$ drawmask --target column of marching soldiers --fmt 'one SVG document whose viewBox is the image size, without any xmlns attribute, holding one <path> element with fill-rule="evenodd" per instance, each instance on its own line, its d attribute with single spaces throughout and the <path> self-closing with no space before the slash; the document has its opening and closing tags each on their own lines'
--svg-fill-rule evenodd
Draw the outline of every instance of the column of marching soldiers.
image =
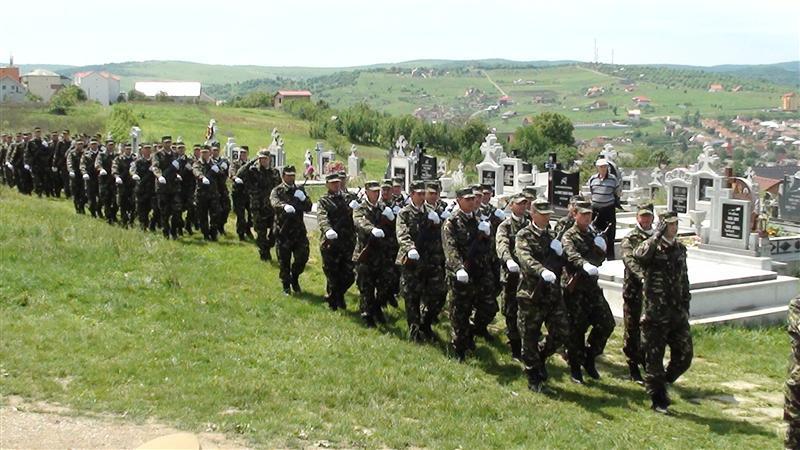
<svg viewBox="0 0 800 450">
<path fill-rule="evenodd" d="M 448 300 L 452 354 L 462 362 L 476 347 L 476 337 L 488 342 L 495 339 L 488 328 L 499 309 L 497 299 L 500 295 L 510 354 L 523 363 L 530 390 L 542 393 L 548 376 L 545 361 L 562 348 L 572 382 L 584 384 L 584 372 L 593 379 L 601 378 L 594 361 L 602 353 L 616 323 L 598 284 L 598 268 L 606 258 L 608 241 L 593 227 L 591 203 L 576 195 L 571 201 L 568 215 L 550 227 L 551 207 L 530 188 L 511 198 L 504 211 L 492 205 L 492 186 L 479 185 L 458 189 L 455 203 L 441 200 L 439 182 L 413 182 L 407 194 L 402 191 L 402 180 L 367 181 L 355 194 L 348 190 L 344 173 L 332 173 L 325 177 L 326 191 L 317 205 L 321 257 L 327 282 L 325 299 L 332 310 L 346 309 L 345 294 L 355 282 L 360 295 L 358 309 L 366 327 L 376 327 L 386 321 L 384 310 L 404 298 L 410 340 L 421 343 L 438 339 L 433 330 Z M 246 145 L 235 162 L 220 154 L 219 144 L 195 145 L 189 156 L 184 143 L 165 135 L 158 144 L 145 143 L 136 149 L 85 135 L 72 139 L 68 130 L 43 138 L 38 128 L 31 133 L 3 134 L 0 147 L 3 182 L 25 194 L 59 197 L 62 191 L 72 198 L 77 214 L 89 214 L 123 226 L 161 232 L 170 239 L 197 229 L 211 242 L 223 235 L 232 204 L 236 217 L 236 232 L 241 240 L 255 239 L 262 260 L 269 260 L 275 247 L 283 293 L 301 293 L 299 278 L 309 258 L 309 243 L 303 215 L 313 208 L 303 186 L 295 183 L 295 167 L 273 168 L 266 149 L 249 159 Z M 692 358 L 686 249 L 677 239 L 677 215 L 668 211 L 654 228 L 652 204 L 639 208 L 636 228 L 623 240 L 625 329 L 624 348 L 632 381 L 645 385 L 655 411 L 666 414 L 670 402 L 665 388 L 688 369 Z M 670 362 L 665 369 L 663 359 L 667 345 L 671 349 Z"/>
</svg>

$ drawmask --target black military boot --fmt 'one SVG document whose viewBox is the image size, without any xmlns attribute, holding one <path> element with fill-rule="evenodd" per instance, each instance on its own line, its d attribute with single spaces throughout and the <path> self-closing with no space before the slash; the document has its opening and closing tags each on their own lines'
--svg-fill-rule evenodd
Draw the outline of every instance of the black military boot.
<svg viewBox="0 0 800 450">
<path fill-rule="evenodd" d="M 433 330 L 431 324 L 427 322 L 420 323 L 420 332 L 425 340 L 432 342 L 436 340 L 436 336 Z"/>
<path fill-rule="evenodd" d="M 543 381 L 540 377 L 539 372 L 535 371 L 528 371 L 528 389 L 536 393 L 543 393 Z"/>
<path fill-rule="evenodd" d="M 394 308 L 398 308 L 398 304 L 397 299 L 395 295 L 390 295 L 387 300 L 388 305 L 394 307 Z"/>
<path fill-rule="evenodd" d="M 495 338 L 494 337 L 488 330 L 487 328 L 483 327 L 482 328 L 473 330 L 473 336 L 481 337 L 482 338 L 487 342 L 493 342 Z"/>
<path fill-rule="evenodd" d="M 292 278 L 291 283 L 292 289 L 294 293 L 299 294 L 303 292 L 299 283 L 299 274 L 297 275 L 293 275 Z"/>
<path fill-rule="evenodd" d="M 246 237 L 252 240 L 256 239 L 255 238 L 250 229 L 247 229 L 245 232 Z"/>
<path fill-rule="evenodd" d="M 366 327 L 369 328 L 376 328 L 376 324 L 374 319 L 371 315 L 362 313 L 361 317 L 364 322 Z"/>
<path fill-rule="evenodd" d="M 587 350 L 585 359 L 583 365 L 588 375 L 595 380 L 600 379 L 600 375 L 596 367 L 595 358 L 591 352 Z"/>
<path fill-rule="evenodd" d="M 346 310 L 346 303 L 344 297 L 344 293 L 337 295 L 334 300 L 335 304 L 337 308 L 342 310 Z"/>
<path fill-rule="evenodd" d="M 638 384 L 643 385 L 644 383 L 638 364 L 634 362 L 629 362 L 628 365 L 630 375 L 630 379 Z"/>
<path fill-rule="evenodd" d="M 247 239 L 244 233 L 238 233 L 239 240 L 243 242 L 245 242 Z"/>
<path fill-rule="evenodd" d="M 549 374 L 546 367 L 546 357 L 543 351 L 539 350 L 539 355 L 541 363 L 540 374 L 542 381 L 546 381 L 549 377 Z"/>
<path fill-rule="evenodd" d="M 581 366 L 578 364 L 572 364 L 570 367 L 570 377 L 571 381 L 577 384 L 584 384 L 584 380 L 583 378 Z"/>
<path fill-rule="evenodd" d="M 521 340 L 519 339 L 510 339 L 508 343 L 510 347 L 511 351 L 512 358 L 519 360 L 521 360 L 522 357 L 521 352 Z"/>
<path fill-rule="evenodd" d="M 669 400 L 665 390 L 661 390 L 652 394 L 651 397 L 652 402 L 651 407 L 654 411 L 660 414 L 669 414 Z"/>
<path fill-rule="evenodd" d="M 324 299 L 332 311 L 336 311 L 338 307 L 337 303 L 333 295 L 327 294 L 324 297 Z"/>
<path fill-rule="evenodd" d="M 375 312 L 373 313 L 374 319 L 377 323 L 385 324 L 386 322 L 386 318 L 382 309 L 383 308 L 377 307 L 379 308 L 375 308 Z"/>
<path fill-rule="evenodd" d="M 291 291 L 290 284 L 288 281 L 283 281 L 283 292 L 285 296 L 286 296 L 290 295 Z"/>
</svg>

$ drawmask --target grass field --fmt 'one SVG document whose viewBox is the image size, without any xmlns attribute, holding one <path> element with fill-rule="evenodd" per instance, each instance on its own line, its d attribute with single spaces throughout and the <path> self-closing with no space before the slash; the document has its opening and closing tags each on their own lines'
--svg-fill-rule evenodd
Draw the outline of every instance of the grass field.
<svg viewBox="0 0 800 450">
<path fill-rule="evenodd" d="M 389 323 L 376 331 L 363 328 L 357 317 L 355 288 L 347 296 L 349 311 L 331 313 L 320 299 L 325 287 L 316 240 L 312 237 L 311 261 L 300 280 L 307 293 L 289 298 L 280 294 L 276 264 L 259 263 L 255 246 L 229 238 L 208 245 L 196 236 L 168 242 L 156 235 L 110 227 L 103 222 L 74 214 L 70 202 L 24 197 L 3 187 L 0 197 L 0 394 L 64 403 L 80 411 L 116 412 L 136 421 L 154 419 L 192 432 L 210 429 L 241 436 L 257 447 L 304 447 L 322 443 L 333 447 L 400 448 L 776 448 L 781 444 L 779 410 L 789 348 L 786 333 L 781 327 L 746 329 L 730 327 L 694 327 L 696 361 L 672 390 L 674 416 L 665 417 L 651 413 L 644 389 L 622 378 L 626 372 L 620 349 L 620 329 L 616 331 L 599 366 L 605 378 L 582 387 L 570 383 L 564 362 L 555 356 L 551 370 L 553 395 L 534 395 L 527 391 L 524 376 L 502 343 L 478 343 L 478 353 L 462 365 L 449 358 L 444 344 L 449 328 L 446 320 L 435 328 L 442 342 L 436 345 L 416 345 L 407 341 L 403 310 L 389 310 Z M 502 319 L 498 316 L 491 330 L 500 337 Z"/>
</svg>

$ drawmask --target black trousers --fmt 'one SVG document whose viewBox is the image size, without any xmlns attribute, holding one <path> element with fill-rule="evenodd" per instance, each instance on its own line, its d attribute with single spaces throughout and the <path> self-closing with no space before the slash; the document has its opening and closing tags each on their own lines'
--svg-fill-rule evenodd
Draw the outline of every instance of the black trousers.
<svg viewBox="0 0 800 450">
<path fill-rule="evenodd" d="M 608 226 L 608 230 L 605 235 L 607 246 L 607 260 L 615 260 L 614 249 L 616 226 L 616 209 L 614 205 L 604 207 L 593 207 L 593 214 L 594 226 L 599 231 L 604 231 Z"/>
</svg>

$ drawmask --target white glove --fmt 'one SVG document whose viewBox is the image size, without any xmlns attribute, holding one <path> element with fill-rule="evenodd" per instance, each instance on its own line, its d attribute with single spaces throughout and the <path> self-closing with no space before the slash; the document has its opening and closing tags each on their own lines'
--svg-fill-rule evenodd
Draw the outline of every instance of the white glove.
<svg viewBox="0 0 800 450">
<path fill-rule="evenodd" d="M 166 184 L 166 180 L 163 176 L 159 176 L 158 178 L 158 182 L 161 184 Z"/>
<path fill-rule="evenodd" d="M 416 249 L 412 249 L 408 251 L 408 259 L 412 260 L 416 260 L 415 261 L 420 259 L 420 255 L 418 251 Z"/>
<path fill-rule="evenodd" d="M 451 216 L 451 212 L 448 210 L 444 210 L 440 215 L 443 220 L 445 220 Z"/>
<path fill-rule="evenodd" d="M 180 175 L 176 175 L 176 177 L 178 181 L 182 181 L 182 176 Z"/>
<path fill-rule="evenodd" d="M 518 273 L 520 269 L 519 265 L 514 260 L 510 259 L 506 262 L 506 266 L 510 273 Z"/>
<path fill-rule="evenodd" d="M 387 206 L 382 212 L 382 215 L 386 217 L 389 221 L 393 221 L 395 217 L 395 215 L 392 209 Z"/>
<path fill-rule="evenodd" d="M 192 165 L 188 163 L 186 163 L 184 167 L 185 167 L 186 170 L 190 170 L 191 172 L 192 168 Z"/>
<path fill-rule="evenodd" d="M 201 180 L 203 185 L 210 185 L 210 180 L 208 178 L 204 176 Z"/>
<path fill-rule="evenodd" d="M 467 272 L 463 269 L 459 269 L 456 273 L 456 280 L 459 282 L 463 283 L 467 283 L 469 280 L 469 276 Z"/>
<path fill-rule="evenodd" d="M 295 208 L 291 205 L 286 204 L 283 208 L 285 212 L 291 214 L 295 213 Z"/>
<path fill-rule="evenodd" d="M 179 169 L 180 168 L 180 164 L 177 160 L 173 160 L 171 164 L 175 169 Z"/>
<path fill-rule="evenodd" d="M 383 230 L 379 228 L 373 228 L 371 232 L 372 236 L 376 237 L 377 238 L 381 238 L 385 237 L 385 234 Z"/>
<path fill-rule="evenodd" d="M 392 210 L 394 214 L 398 214 L 401 208 L 397 205 L 395 205 L 392 209 Z"/>
<path fill-rule="evenodd" d="M 598 268 L 592 264 L 587 262 L 583 264 L 583 269 L 587 274 L 591 276 L 595 276 L 598 275 Z"/>
<path fill-rule="evenodd" d="M 104 169 L 100 169 L 99 174 L 101 176 L 105 176 L 107 175 L 107 171 Z"/>
<path fill-rule="evenodd" d="M 430 213 L 429 211 L 427 218 L 433 222 L 434 224 L 438 224 L 441 223 L 441 220 L 439 216 L 436 212 L 432 211 Z"/>
<path fill-rule="evenodd" d="M 598 247 L 604 252 L 607 250 L 607 244 L 605 239 L 601 236 L 595 236 L 594 240 L 594 244 Z"/>
<path fill-rule="evenodd" d="M 211 170 L 216 173 L 219 173 L 219 167 L 215 164 L 211 166 Z"/>
<path fill-rule="evenodd" d="M 559 240 L 555 239 L 553 239 L 550 244 L 550 248 L 559 256 L 563 255 L 563 248 L 562 244 Z"/>
<path fill-rule="evenodd" d="M 123 183 L 123 179 L 122 181 L 121 177 L 117 176 L 116 178 L 115 176 L 115 180 L 116 184 L 121 185 Z"/>
<path fill-rule="evenodd" d="M 545 269 L 541 274 L 541 279 L 547 283 L 552 283 L 556 280 L 556 276 L 555 273 L 547 269 Z"/>
<path fill-rule="evenodd" d="M 135 181 L 140 181 L 141 178 L 140 177 L 138 174 L 134 174 L 133 176 L 132 174 L 132 179 Z"/>
<path fill-rule="evenodd" d="M 480 217 L 480 221 L 487 221 L 489 217 L 485 215 L 481 214 Z"/>
<path fill-rule="evenodd" d="M 294 197 L 301 201 L 301 202 L 306 200 L 306 194 L 301 190 L 296 190 L 294 193 Z"/>
<path fill-rule="evenodd" d="M 83 180 L 87 180 L 87 182 L 90 178 L 91 177 L 87 174 L 83 174 L 82 177 Z"/>
<path fill-rule="evenodd" d="M 496 217 L 501 220 L 504 220 L 506 216 L 504 212 L 505 211 L 499 210 L 501 209 L 496 209 L 494 213 L 495 217 Z"/>
<path fill-rule="evenodd" d="M 491 233 L 491 227 L 488 221 L 480 221 L 478 225 L 478 230 L 484 232 L 488 237 Z"/>
<path fill-rule="evenodd" d="M 69 177 L 72 178 L 76 177 L 75 176 L 75 173 L 72 171 L 69 172 Z"/>
<path fill-rule="evenodd" d="M 223 170 L 227 170 L 228 168 L 228 166 L 226 162 L 222 162 L 220 165 L 220 166 Z"/>
<path fill-rule="evenodd" d="M 5 164 L 7 168 L 12 169 L 13 169 L 13 167 L 11 163 L 10 162 L 6 162 Z"/>
<path fill-rule="evenodd" d="M 58 172 L 58 168 L 56 167 L 52 167 L 51 169 L 53 173 L 57 173 Z"/>
<path fill-rule="evenodd" d="M 242 179 L 238 177 L 234 177 L 234 182 L 237 184 L 243 184 L 243 180 Z"/>
<path fill-rule="evenodd" d="M 31 171 L 31 167 L 27 164 L 23 164 L 25 165 L 23 166 L 25 170 L 30 171 Z"/>
<path fill-rule="evenodd" d="M 338 238 L 338 234 L 335 230 L 331 229 L 330 229 L 326 231 L 325 235 L 326 239 L 330 240 L 334 240 Z"/>
<path fill-rule="evenodd" d="M 352 209 L 354 210 L 359 208 L 360 204 L 357 200 L 354 199 L 353 201 L 352 199 L 348 206 Z"/>
</svg>

